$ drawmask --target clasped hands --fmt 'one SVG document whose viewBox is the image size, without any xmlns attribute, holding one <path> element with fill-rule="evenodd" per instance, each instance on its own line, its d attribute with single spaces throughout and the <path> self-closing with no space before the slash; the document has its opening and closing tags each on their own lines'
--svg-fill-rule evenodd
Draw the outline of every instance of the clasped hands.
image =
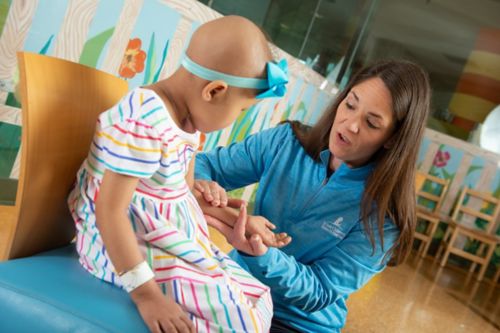
<svg viewBox="0 0 500 333">
<path fill-rule="evenodd" d="M 291 237 L 284 233 L 275 233 L 276 226 L 262 216 L 247 215 L 247 206 L 245 200 L 228 198 L 225 190 L 214 181 L 196 180 L 194 184 L 195 194 L 202 207 L 207 223 L 223 234 L 231 245 L 238 250 L 250 255 L 257 256 L 265 254 L 270 246 L 280 248 L 286 246 L 291 242 Z M 225 208 L 225 212 L 217 211 Z M 239 208 L 239 212 L 235 210 Z"/>
</svg>

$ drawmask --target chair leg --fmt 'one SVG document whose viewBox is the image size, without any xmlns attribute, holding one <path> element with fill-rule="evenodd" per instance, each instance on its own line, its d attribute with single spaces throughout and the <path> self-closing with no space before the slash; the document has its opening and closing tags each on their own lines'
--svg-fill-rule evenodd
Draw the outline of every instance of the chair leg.
<svg viewBox="0 0 500 333">
<path fill-rule="evenodd" d="M 485 247 L 485 243 L 481 243 L 477 252 L 476 251 L 476 255 L 481 256 L 482 252 L 483 252 Z M 469 270 L 470 273 L 473 273 L 475 271 L 477 264 L 476 262 L 473 262 L 470 267 Z"/>
<path fill-rule="evenodd" d="M 495 284 L 499 282 L 500 274 L 500 267 L 498 267 L 493 279 L 493 283 Z"/>
<path fill-rule="evenodd" d="M 429 239 L 428 239 L 424 248 L 421 254 L 422 257 L 426 257 L 427 253 L 433 238 L 435 232 L 439 223 L 439 220 L 431 220 L 433 221 L 429 221 L 430 225 L 430 230 L 428 234 Z"/>
<path fill-rule="evenodd" d="M 418 244 L 417 253 L 418 254 L 420 254 L 422 251 L 424 244 L 424 240 L 419 238 L 415 238 L 414 241 L 414 242 L 417 241 L 421 242 Z"/>
<path fill-rule="evenodd" d="M 484 278 L 484 274 L 486 273 L 486 269 L 488 269 L 488 264 L 491 260 L 491 257 L 493 257 L 493 253 L 495 252 L 495 244 L 488 244 L 488 250 L 486 253 L 486 257 L 484 257 L 484 262 L 479 271 L 479 273 L 477 277 L 477 280 L 480 281 Z"/>
<path fill-rule="evenodd" d="M 443 267 L 445 266 L 447 261 L 456 238 L 458 234 L 457 230 L 459 229 L 455 228 L 453 231 L 453 232 L 450 237 L 450 239 L 446 247 L 445 252 L 441 261 L 440 265 Z"/>
<path fill-rule="evenodd" d="M 445 266 L 449 256 L 450 252 L 449 250 L 449 246 L 447 246 L 443 256 L 440 263 L 440 266 L 443 267 Z"/>
<path fill-rule="evenodd" d="M 430 244 L 430 240 L 425 240 L 427 241 L 422 241 L 419 251 L 421 257 L 424 258 L 425 258 L 426 254 Z"/>
<path fill-rule="evenodd" d="M 442 239 L 440 244 L 435 258 L 436 260 L 441 257 L 442 254 L 445 249 L 446 249 L 447 245 L 448 239 L 450 236 L 451 231 L 452 227 L 450 226 L 447 227 L 445 234 Z"/>
<path fill-rule="evenodd" d="M 480 270 L 478 275 L 477 280 L 480 281 L 482 280 L 484 276 L 488 266 L 488 264 L 490 261 L 495 249 L 495 245 L 493 244 L 489 244 L 488 246 L 488 250 L 485 259 L 485 261 L 482 266 Z"/>
</svg>

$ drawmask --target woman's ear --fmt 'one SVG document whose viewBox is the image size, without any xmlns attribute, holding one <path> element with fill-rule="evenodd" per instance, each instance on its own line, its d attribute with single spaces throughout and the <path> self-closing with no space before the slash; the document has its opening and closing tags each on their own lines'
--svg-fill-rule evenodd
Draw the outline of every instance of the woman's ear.
<svg viewBox="0 0 500 333">
<path fill-rule="evenodd" d="M 228 84 L 225 82 L 221 80 L 217 80 L 215 81 L 211 81 L 204 86 L 202 90 L 202 98 L 203 100 L 208 102 L 212 101 L 221 97 L 227 92 L 228 88 Z"/>
<path fill-rule="evenodd" d="M 383 147 L 386 149 L 391 149 L 394 145 L 396 141 L 396 139 L 395 135 L 393 135 L 384 143 Z"/>
</svg>

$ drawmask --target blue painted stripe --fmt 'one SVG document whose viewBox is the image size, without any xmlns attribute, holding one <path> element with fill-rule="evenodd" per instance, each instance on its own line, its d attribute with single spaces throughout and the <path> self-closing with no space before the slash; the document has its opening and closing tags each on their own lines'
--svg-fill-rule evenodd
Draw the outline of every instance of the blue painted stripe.
<svg viewBox="0 0 500 333">
<path fill-rule="evenodd" d="M 51 55 L 54 48 L 54 40 L 58 39 L 53 37 L 59 33 L 63 23 L 68 5 L 69 0 L 59 0 L 56 5 L 48 5 L 42 2 L 39 2 L 33 17 L 32 23 L 23 47 L 23 51 L 39 53 L 52 35 L 52 43 L 44 54 Z"/>
</svg>

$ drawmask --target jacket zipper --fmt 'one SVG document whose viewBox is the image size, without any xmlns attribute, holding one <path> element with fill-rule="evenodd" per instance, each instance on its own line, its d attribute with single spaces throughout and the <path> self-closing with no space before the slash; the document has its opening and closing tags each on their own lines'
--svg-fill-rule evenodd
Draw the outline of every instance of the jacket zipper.
<svg viewBox="0 0 500 333">
<path fill-rule="evenodd" d="M 328 183 L 329 179 L 332 176 L 326 176 L 323 180 L 321 184 L 314 194 L 312 195 L 308 201 L 304 204 L 299 213 L 298 216 L 301 216 L 307 207 L 317 196 L 326 185 Z"/>
</svg>

